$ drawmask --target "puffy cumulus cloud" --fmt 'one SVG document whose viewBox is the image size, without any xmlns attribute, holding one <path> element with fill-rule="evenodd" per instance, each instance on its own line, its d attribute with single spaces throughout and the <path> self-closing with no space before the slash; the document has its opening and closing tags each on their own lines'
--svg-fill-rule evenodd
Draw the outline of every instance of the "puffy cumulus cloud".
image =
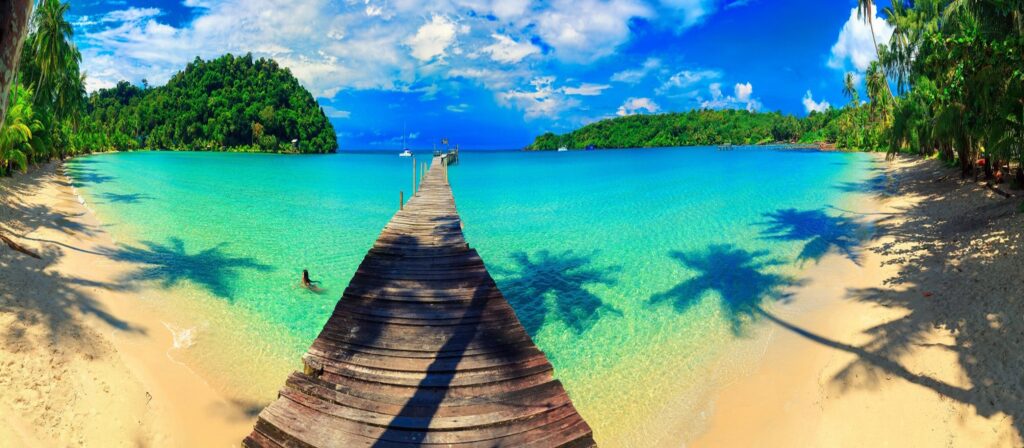
<svg viewBox="0 0 1024 448">
<path fill-rule="evenodd" d="M 579 106 L 581 102 L 565 92 L 566 88 L 555 87 L 556 78 L 552 76 L 535 77 L 530 83 L 532 89 L 515 89 L 500 93 L 498 97 L 500 102 L 524 111 L 525 117 L 529 119 L 543 117 L 554 118 L 561 112 Z"/>
<path fill-rule="evenodd" d="M 819 102 L 814 101 L 812 93 L 810 90 L 808 90 L 802 100 L 803 104 L 805 108 L 806 112 L 823 112 L 831 108 L 831 106 L 827 101 L 823 100 Z"/>
<path fill-rule="evenodd" d="M 735 97 L 738 101 L 745 102 L 749 102 L 752 93 L 753 87 L 751 83 L 747 82 L 748 83 L 736 84 L 734 88 Z"/>
<path fill-rule="evenodd" d="M 508 64 L 517 63 L 530 55 L 540 53 L 540 48 L 530 42 L 518 42 L 508 36 L 496 33 L 491 36 L 496 42 L 481 49 L 482 52 L 489 54 L 492 60 Z"/>
<path fill-rule="evenodd" d="M 832 68 L 845 71 L 851 68 L 860 72 L 866 71 L 872 61 L 877 60 L 877 54 L 874 45 L 871 28 L 864 18 L 858 18 L 857 8 L 853 8 L 847 21 L 841 30 L 836 42 L 831 49 L 831 55 L 828 61 L 828 66 Z M 877 7 L 873 6 L 872 13 L 875 36 L 879 44 L 888 43 L 895 29 L 885 20 L 877 15 Z"/>
<path fill-rule="evenodd" d="M 438 57 L 443 57 L 447 49 L 455 42 L 456 34 L 456 25 L 451 20 L 439 15 L 433 15 L 431 21 L 421 26 L 414 35 L 407 40 L 406 44 L 410 47 L 412 56 L 421 61 L 428 61 Z"/>
<path fill-rule="evenodd" d="M 416 29 L 401 33 L 390 27 L 367 24 L 362 11 L 349 11 L 329 0 L 311 0 L 289 3 L 272 0 L 191 1 L 188 6 L 200 8 L 191 22 L 176 28 L 161 21 L 162 13 L 150 10 L 104 15 L 111 20 L 99 26 L 81 27 L 77 33 L 89 90 L 110 86 L 122 79 L 136 82 L 147 77 L 152 84 L 162 84 L 196 57 L 213 58 L 229 52 L 237 54 L 252 52 L 256 56 L 272 57 L 290 70 L 315 96 L 330 97 L 344 88 L 397 90 L 414 83 L 418 67 L 417 60 L 410 55 L 404 40 L 415 37 Z"/>
<path fill-rule="evenodd" d="M 464 83 L 473 83 L 493 92 L 499 104 L 522 110 L 526 117 L 554 116 L 610 89 L 607 84 L 572 81 L 569 86 L 535 81 L 572 65 L 592 63 L 614 54 L 632 39 L 636 20 L 647 20 L 662 29 L 693 25 L 713 11 L 712 0 L 551 0 L 543 3 L 526 0 L 180 0 L 190 17 L 180 24 L 159 8 L 110 7 L 114 11 L 80 18 L 74 23 L 90 90 L 112 86 L 122 79 L 137 83 L 146 77 L 152 85 L 162 84 L 196 57 L 209 59 L 228 53 L 270 57 L 288 69 L 317 97 L 332 98 L 343 90 L 377 90 L 419 93 L 421 98 L 455 97 Z M 660 83 L 670 72 L 653 56 L 637 67 L 612 75 L 613 82 L 635 84 L 656 75 Z M 463 110 L 458 101 L 450 101 L 455 109 Z M 686 84 L 684 74 L 675 83 Z"/>
<path fill-rule="evenodd" d="M 761 108 L 761 104 L 759 100 L 752 98 L 753 86 L 749 83 L 735 83 L 732 95 L 727 95 L 723 93 L 721 83 L 713 83 L 709 85 L 708 90 L 711 95 L 711 99 L 706 99 L 700 98 L 701 102 L 701 107 L 707 109 L 745 109 L 752 112 L 759 110 Z"/>
<path fill-rule="evenodd" d="M 612 54 L 631 37 L 629 22 L 636 18 L 650 18 L 654 16 L 653 8 L 637 0 L 554 0 L 549 8 L 537 13 L 536 28 L 538 35 L 547 43 L 553 47 L 555 56 L 564 61 L 576 63 L 587 63 Z"/>
<path fill-rule="evenodd" d="M 618 108 L 616 115 L 621 116 L 634 115 L 645 111 L 648 113 L 655 113 L 661 109 L 654 101 L 649 98 L 641 97 L 642 98 L 630 97 Z"/>
<path fill-rule="evenodd" d="M 662 64 L 661 59 L 652 57 L 645 60 L 641 67 L 634 69 L 628 69 L 612 74 L 611 81 L 620 82 L 628 84 L 637 84 L 647 77 L 651 72 L 660 68 Z"/>
<path fill-rule="evenodd" d="M 682 70 L 672 75 L 659 86 L 656 90 L 657 94 L 662 95 L 674 90 L 688 89 L 702 83 L 721 78 L 722 73 L 716 70 Z"/>
</svg>

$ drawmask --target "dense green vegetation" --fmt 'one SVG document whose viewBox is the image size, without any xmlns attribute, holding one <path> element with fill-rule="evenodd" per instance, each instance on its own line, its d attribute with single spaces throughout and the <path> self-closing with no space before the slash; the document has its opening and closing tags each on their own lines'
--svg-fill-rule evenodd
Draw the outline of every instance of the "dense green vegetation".
<svg viewBox="0 0 1024 448">
<path fill-rule="evenodd" d="M 913 2 L 895 2 L 882 13 L 895 32 L 889 42 L 876 43 L 878 58 L 863 75 L 868 101 L 862 104 L 852 74 L 847 74 L 844 90 L 851 102 L 842 109 L 811 114 L 803 120 L 777 113 L 760 114 L 743 111 L 696 111 L 659 115 L 622 117 L 594 123 L 562 136 L 549 133 L 540 136 L 527 149 L 550 150 L 561 147 L 576 148 L 651 147 L 732 143 L 749 144 L 776 142 L 822 142 L 853 150 L 887 150 L 891 153 L 907 152 L 936 157 L 960 165 L 963 177 L 971 175 L 981 166 L 986 177 L 998 180 L 1013 174 L 1018 185 L 1024 185 L 1024 45 L 1024 2 L 995 0 L 917 0 Z M 873 27 L 872 0 L 858 0 L 860 15 Z"/>
<path fill-rule="evenodd" d="M 259 151 L 319 153 L 336 151 L 337 143 L 333 127 L 310 93 L 303 88 L 287 69 L 282 69 L 272 60 L 227 55 L 212 61 L 195 60 L 162 87 L 134 86 L 124 81 L 113 88 L 86 95 L 85 76 L 80 70 L 81 54 L 73 43 L 73 28 L 67 19 L 70 4 L 57 0 L 41 0 L 32 17 L 31 32 L 25 40 L 20 60 L 17 81 L 10 92 L 8 113 L 0 127 L 0 175 L 26 169 L 29 165 L 72 155 L 99 151 L 145 149 Z"/>
<path fill-rule="evenodd" d="M 76 147 L 92 150 L 118 149 L 123 150 L 139 149 L 212 150 L 324 153 L 336 151 L 337 141 L 333 127 L 310 93 L 302 87 L 287 69 L 281 69 L 275 61 L 264 59 L 253 60 L 251 55 L 236 57 L 229 54 L 215 60 L 205 61 L 198 58 L 175 76 L 164 86 L 155 88 L 139 87 L 123 82 L 110 89 L 99 90 L 88 97 L 86 108 L 88 115 L 74 138 Z"/>
<path fill-rule="evenodd" d="M 743 110 L 695 110 L 687 112 L 650 115 L 634 115 L 599 121 L 564 135 L 545 134 L 537 138 L 528 148 L 532 150 L 553 150 L 561 147 L 580 149 L 591 146 L 599 148 L 662 147 L 731 144 L 800 143 L 809 144 L 821 142 L 833 143 L 845 148 L 872 150 L 884 148 L 880 126 L 872 126 L 870 106 L 865 105 L 839 110 L 829 110 L 821 113 L 813 112 L 804 119 L 778 113 L 756 113 Z"/>
</svg>

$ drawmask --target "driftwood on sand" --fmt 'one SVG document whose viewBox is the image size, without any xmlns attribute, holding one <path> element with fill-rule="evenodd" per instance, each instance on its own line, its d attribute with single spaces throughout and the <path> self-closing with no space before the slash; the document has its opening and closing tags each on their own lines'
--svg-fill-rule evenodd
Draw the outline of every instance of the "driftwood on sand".
<svg viewBox="0 0 1024 448">
<path fill-rule="evenodd" d="M 38 259 L 42 259 L 39 255 L 29 249 L 28 249 L 0 233 L 0 240 L 5 244 L 11 249 L 29 256 Z"/>
</svg>

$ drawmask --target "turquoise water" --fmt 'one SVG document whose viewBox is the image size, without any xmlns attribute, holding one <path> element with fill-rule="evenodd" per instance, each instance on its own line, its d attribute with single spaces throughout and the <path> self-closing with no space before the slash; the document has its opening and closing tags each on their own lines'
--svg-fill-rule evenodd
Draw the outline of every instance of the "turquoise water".
<svg viewBox="0 0 1024 448">
<path fill-rule="evenodd" d="M 673 445 L 692 436 L 711 388 L 756 362 L 757 351 L 735 341 L 758 338 L 758 306 L 767 307 L 797 280 L 799 267 L 835 251 L 855 261 L 860 230 L 839 211 L 869 176 L 872 159 L 866 155 L 743 148 L 728 152 L 705 148 L 552 153 L 465 153 L 449 174 L 469 242 L 481 255 L 525 326 L 552 361 L 578 407 L 605 446 Z M 153 152 L 106 155 L 76 159 L 67 165 L 77 188 L 120 245 L 110 256 L 145 264 L 129 278 L 150 283 L 163 293 L 140 294 L 140 303 L 168 315 L 167 326 L 182 342 L 173 356 L 207 374 L 216 385 L 245 400 L 269 401 L 324 323 L 359 262 L 398 205 L 399 190 L 411 190 L 411 162 L 389 153 L 309 156 Z M 295 287 L 303 268 L 326 286 L 326 294 L 316 295 Z"/>
</svg>

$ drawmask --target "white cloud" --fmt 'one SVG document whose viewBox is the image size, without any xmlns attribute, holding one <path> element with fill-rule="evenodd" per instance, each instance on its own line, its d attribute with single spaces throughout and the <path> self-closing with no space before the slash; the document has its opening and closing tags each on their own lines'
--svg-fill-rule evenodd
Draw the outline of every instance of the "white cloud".
<svg viewBox="0 0 1024 448">
<path fill-rule="evenodd" d="M 814 112 L 823 112 L 831 108 L 831 106 L 827 101 L 823 100 L 819 102 L 814 102 L 812 92 L 808 90 L 802 100 L 805 109 L 807 113 Z"/>
<path fill-rule="evenodd" d="M 470 107 L 470 105 L 466 103 L 462 103 L 458 104 L 448 105 L 446 108 L 448 111 L 456 113 L 462 113 L 467 111 Z"/>
<path fill-rule="evenodd" d="M 550 8 L 539 12 L 536 21 L 538 35 L 547 43 L 553 47 L 555 56 L 564 61 L 578 63 L 587 63 L 614 53 L 618 46 L 628 41 L 631 35 L 629 23 L 633 18 L 652 18 L 655 12 L 647 5 L 637 0 L 554 0 Z"/>
<path fill-rule="evenodd" d="M 330 106 L 323 106 L 324 113 L 329 117 L 332 118 L 348 119 L 351 115 L 351 111 L 340 110 Z"/>
<path fill-rule="evenodd" d="M 131 7 L 124 10 L 117 10 L 109 12 L 102 16 L 99 21 L 105 23 L 114 22 L 134 21 L 158 17 L 164 14 L 159 8 L 141 8 Z"/>
<path fill-rule="evenodd" d="M 749 101 L 753 89 L 752 84 L 748 82 L 744 84 L 736 84 L 734 88 L 735 97 L 738 101 L 745 102 Z"/>
<path fill-rule="evenodd" d="M 605 90 L 612 86 L 599 84 L 584 83 L 577 87 L 565 87 L 561 90 L 568 95 L 591 96 L 598 96 Z"/>
<path fill-rule="evenodd" d="M 555 77 L 547 76 L 535 78 L 531 82 L 532 90 L 515 89 L 501 93 L 498 98 L 503 103 L 517 108 L 524 111 L 526 118 L 555 117 L 560 112 L 578 106 L 580 101 L 567 97 L 561 89 L 554 87 Z"/>
<path fill-rule="evenodd" d="M 540 48 L 529 42 L 517 42 L 510 37 L 505 35 L 494 33 L 491 37 L 495 39 L 495 43 L 481 49 L 482 52 L 490 54 L 492 60 L 510 64 L 519 62 L 530 55 L 540 53 Z"/>
<path fill-rule="evenodd" d="M 759 100 L 752 98 L 753 86 L 749 83 L 737 83 L 733 89 L 733 95 L 725 95 L 722 91 L 722 87 L 720 83 L 712 83 L 708 89 L 711 95 L 710 99 L 701 99 L 701 107 L 707 109 L 745 109 L 752 112 L 759 110 L 762 106 Z"/>
<path fill-rule="evenodd" d="M 643 80 L 651 72 L 661 67 L 661 60 L 657 58 L 651 57 L 644 61 L 641 67 L 637 69 L 629 69 L 618 72 L 612 75 L 611 80 L 616 82 L 620 82 L 630 84 L 636 84 Z"/>
<path fill-rule="evenodd" d="M 659 87 L 655 92 L 660 95 L 675 89 L 685 89 L 694 86 L 699 83 L 718 79 L 722 76 L 721 72 L 714 70 L 683 70 L 674 74 Z"/>
<path fill-rule="evenodd" d="M 657 113 L 661 108 L 653 101 L 649 98 L 642 98 L 630 97 L 617 110 L 616 114 L 620 116 L 634 115 L 646 111 L 649 113 Z"/>
<path fill-rule="evenodd" d="M 455 24 L 451 20 L 439 15 L 434 15 L 430 22 L 423 25 L 417 30 L 416 34 L 406 41 L 407 45 L 411 48 L 411 55 L 421 61 L 427 61 L 437 57 L 443 57 L 447 49 L 455 42 L 456 32 Z"/>
<path fill-rule="evenodd" d="M 870 26 L 863 18 L 858 18 L 857 9 L 854 8 L 839 34 L 838 39 L 831 49 L 831 55 L 828 61 L 828 66 L 835 69 L 846 71 L 852 69 L 862 72 L 866 71 L 872 61 L 877 60 L 877 54 L 875 49 Z M 875 33 L 875 37 L 880 45 L 888 42 L 895 29 L 885 20 L 877 15 L 877 7 L 873 7 L 872 13 Z"/>
<path fill-rule="evenodd" d="M 582 105 L 584 100 L 604 93 L 610 87 L 601 83 L 533 83 L 559 71 L 563 64 L 587 64 L 616 53 L 634 37 L 631 27 L 637 19 L 647 20 L 663 29 L 694 23 L 708 16 L 711 0 L 556 0 L 541 3 L 524 0 L 307 0 L 292 2 L 277 0 L 180 0 L 191 19 L 180 22 L 170 21 L 168 11 L 157 8 L 125 7 L 110 13 L 79 17 L 74 23 L 90 90 L 114 86 L 120 79 L 138 84 L 145 77 L 153 86 L 162 84 L 198 56 L 207 60 L 228 53 L 270 57 L 291 71 L 315 97 L 332 98 L 344 90 L 375 90 L 419 93 L 421 98 L 456 98 L 464 84 L 476 84 L 494 93 L 499 103 L 522 111 L 529 118 L 553 115 Z M 654 76 L 667 76 L 659 58 L 649 58 L 641 66 L 612 75 L 614 82 L 636 83 Z M 461 110 L 458 100 L 445 102 Z M 349 111 L 333 111 L 334 119 Z"/>
</svg>

